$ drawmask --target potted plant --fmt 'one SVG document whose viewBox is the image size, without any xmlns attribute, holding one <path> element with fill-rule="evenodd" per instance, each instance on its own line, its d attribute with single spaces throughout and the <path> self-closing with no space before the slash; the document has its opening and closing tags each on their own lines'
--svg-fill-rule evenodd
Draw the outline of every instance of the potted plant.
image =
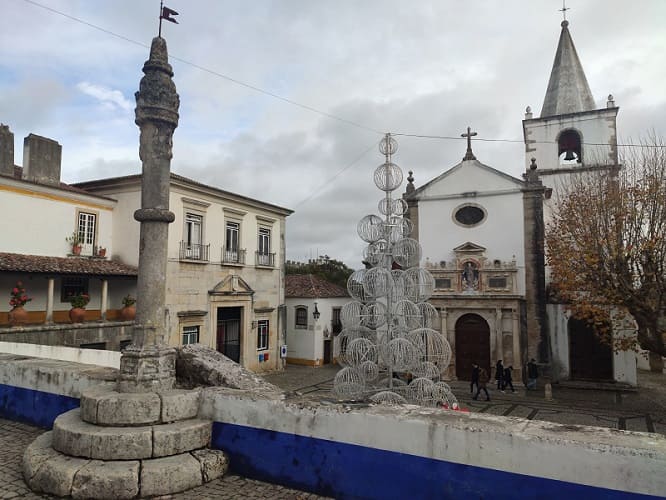
<svg viewBox="0 0 666 500">
<path fill-rule="evenodd" d="M 23 306 L 28 302 L 32 300 L 32 298 L 28 297 L 25 289 L 21 281 L 17 281 L 10 293 L 10 299 L 9 303 L 12 308 L 8 315 L 9 323 L 12 326 L 28 323 L 28 313 Z"/>
<path fill-rule="evenodd" d="M 85 293 L 78 293 L 70 296 L 69 300 L 72 307 L 69 312 L 69 316 L 72 323 L 82 323 L 85 319 L 85 306 L 89 303 L 90 299 L 89 295 Z"/>
<path fill-rule="evenodd" d="M 101 246 L 95 246 L 94 248 L 94 252 L 96 256 L 103 258 L 106 256 L 106 248 Z"/>
<path fill-rule="evenodd" d="M 135 308 L 136 300 L 129 294 L 122 298 L 123 307 L 120 311 L 120 319 L 124 321 L 132 321 L 135 319 L 136 311 L 136 306 Z"/>
<path fill-rule="evenodd" d="M 79 236 L 78 232 L 74 231 L 70 236 L 64 239 L 69 243 L 70 243 L 73 255 L 80 255 L 82 246 L 82 242 Z"/>
</svg>

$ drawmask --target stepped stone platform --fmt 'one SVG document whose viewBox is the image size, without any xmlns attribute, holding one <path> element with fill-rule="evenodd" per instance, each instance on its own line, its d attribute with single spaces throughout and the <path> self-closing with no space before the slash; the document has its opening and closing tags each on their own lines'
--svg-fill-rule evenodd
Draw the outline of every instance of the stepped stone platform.
<svg viewBox="0 0 666 500">
<path fill-rule="evenodd" d="M 23 459 L 23 470 L 25 481 L 33 491 L 76 498 L 121 499 L 167 495 L 187 490 L 223 476 L 228 468 L 228 458 L 222 451 L 209 449 L 213 422 L 196 418 L 199 404 L 199 391 L 171 390 L 158 393 L 122 393 L 103 388 L 94 388 L 83 392 L 81 399 L 81 407 L 62 414 L 54 422 L 53 430 L 40 436 L 26 449 Z"/>
</svg>

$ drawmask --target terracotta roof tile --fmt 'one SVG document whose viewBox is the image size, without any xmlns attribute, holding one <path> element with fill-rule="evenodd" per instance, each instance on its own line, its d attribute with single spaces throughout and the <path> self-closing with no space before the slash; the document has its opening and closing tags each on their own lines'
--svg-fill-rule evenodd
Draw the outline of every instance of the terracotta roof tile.
<svg viewBox="0 0 666 500">
<path fill-rule="evenodd" d="M 285 278 L 285 297 L 290 298 L 323 298 L 348 297 L 349 295 L 346 289 L 309 273 L 304 275 L 287 275 Z"/>
<path fill-rule="evenodd" d="M 61 257 L 41 256 L 0 252 L 0 272 L 16 272 L 62 274 L 90 275 L 103 276 L 123 276 L 136 277 L 139 271 L 136 267 L 128 265 L 115 261 L 96 258 L 74 257 Z"/>
</svg>

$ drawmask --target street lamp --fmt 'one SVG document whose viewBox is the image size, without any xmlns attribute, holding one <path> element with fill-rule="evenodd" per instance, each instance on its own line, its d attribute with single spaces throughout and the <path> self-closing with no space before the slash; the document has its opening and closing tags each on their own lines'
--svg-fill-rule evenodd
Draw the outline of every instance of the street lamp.
<svg viewBox="0 0 666 500">
<path fill-rule="evenodd" d="M 316 322 L 320 317 L 320 313 L 318 310 L 317 306 L 317 302 L 315 302 L 314 305 L 313 317 Z"/>
</svg>

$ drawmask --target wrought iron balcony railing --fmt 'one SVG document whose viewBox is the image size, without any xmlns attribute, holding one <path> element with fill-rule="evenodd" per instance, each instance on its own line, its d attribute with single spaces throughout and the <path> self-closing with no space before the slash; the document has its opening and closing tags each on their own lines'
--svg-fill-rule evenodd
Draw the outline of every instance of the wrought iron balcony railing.
<svg viewBox="0 0 666 500">
<path fill-rule="evenodd" d="M 274 267 L 275 263 L 275 253 L 263 253 L 256 251 L 256 265 L 266 267 Z"/>
<path fill-rule="evenodd" d="M 246 249 L 241 249 L 231 250 L 223 248 L 222 253 L 221 259 L 222 263 L 231 264 L 235 264 L 244 265 L 246 257 Z"/>
<path fill-rule="evenodd" d="M 179 256 L 180 260 L 184 260 L 208 262 L 209 260 L 209 249 L 210 245 L 194 244 L 189 244 L 185 241 L 180 241 L 180 249 Z"/>
</svg>

